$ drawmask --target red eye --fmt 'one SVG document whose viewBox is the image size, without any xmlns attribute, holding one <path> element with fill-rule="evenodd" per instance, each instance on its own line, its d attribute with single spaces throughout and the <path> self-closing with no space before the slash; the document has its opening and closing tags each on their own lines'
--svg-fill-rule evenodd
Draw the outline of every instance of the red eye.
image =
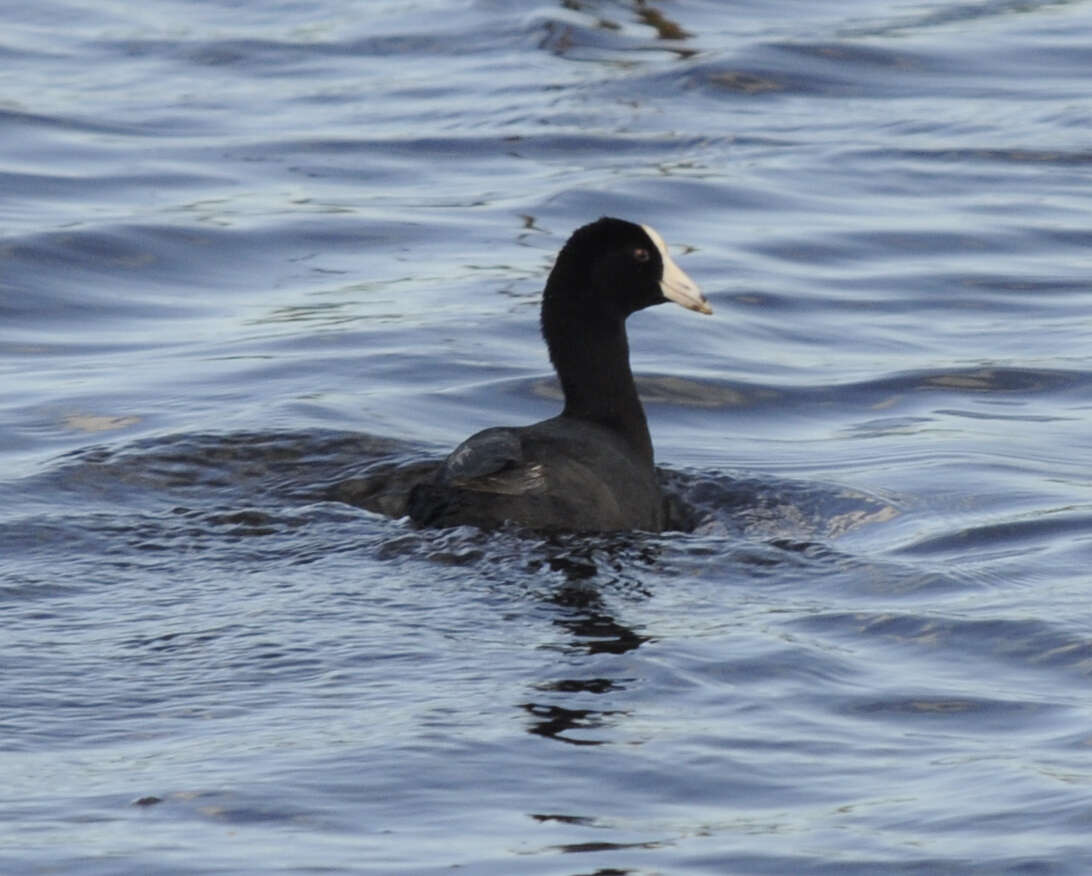
<svg viewBox="0 0 1092 876">
<path fill-rule="evenodd" d="M 634 259 L 639 262 L 647 262 L 650 258 L 650 254 L 648 250 L 643 248 L 636 248 L 632 254 Z"/>
</svg>

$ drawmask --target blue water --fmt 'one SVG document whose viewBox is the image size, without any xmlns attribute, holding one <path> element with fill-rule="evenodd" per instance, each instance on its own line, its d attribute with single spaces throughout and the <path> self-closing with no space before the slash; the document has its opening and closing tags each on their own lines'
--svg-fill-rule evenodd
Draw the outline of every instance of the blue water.
<svg viewBox="0 0 1092 876">
<path fill-rule="evenodd" d="M 1092 553 L 1092 191 L 1090 2 L 721 2 L 717 0 L 486 0 L 4 4 L 0 40 L 0 454 L 0 872 L 18 874 L 373 873 L 377 874 L 1082 873 L 1092 872 L 1092 614 L 1088 599 Z M 654 225 L 715 306 L 714 317 L 657 307 L 629 321 L 633 360 L 665 482 L 692 509 L 692 531 L 591 537 L 415 530 L 382 503 L 475 429 L 552 416 L 559 397 L 537 330 L 538 297 L 553 256 L 573 228 L 606 213 Z"/>
</svg>

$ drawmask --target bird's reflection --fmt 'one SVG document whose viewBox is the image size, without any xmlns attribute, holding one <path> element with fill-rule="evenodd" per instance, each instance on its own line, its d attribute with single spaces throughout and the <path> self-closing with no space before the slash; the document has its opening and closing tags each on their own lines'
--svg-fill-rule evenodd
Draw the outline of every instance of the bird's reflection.
<svg viewBox="0 0 1092 876">
<path fill-rule="evenodd" d="M 632 565 L 649 559 L 643 547 L 633 556 L 631 539 L 621 538 L 611 542 L 598 538 L 582 543 L 577 539 L 560 539 L 553 545 L 554 551 L 545 565 L 552 572 L 560 572 L 565 580 L 546 597 L 559 610 L 554 625 L 565 631 L 567 641 L 562 647 L 566 652 L 590 655 L 610 654 L 619 655 L 637 649 L 651 638 L 619 622 L 610 612 L 603 598 L 602 588 L 618 582 L 620 572 L 625 580 L 632 578 Z M 519 704 L 520 709 L 533 718 L 527 728 L 529 733 L 572 745 L 603 745 L 607 740 L 594 737 L 594 731 L 614 724 L 627 713 L 623 710 L 601 710 L 584 707 L 575 707 L 537 700 Z M 535 685 L 536 694 L 552 694 L 551 701 L 590 694 L 600 695 L 623 690 L 631 679 L 615 679 L 596 675 L 588 677 L 553 678 Z"/>
</svg>

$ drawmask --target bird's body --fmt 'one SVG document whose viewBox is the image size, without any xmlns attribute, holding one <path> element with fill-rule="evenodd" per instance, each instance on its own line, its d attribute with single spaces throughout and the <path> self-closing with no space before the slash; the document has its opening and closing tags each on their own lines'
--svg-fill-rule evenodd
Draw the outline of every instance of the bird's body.
<svg viewBox="0 0 1092 876">
<path fill-rule="evenodd" d="M 529 426 L 489 428 L 470 437 L 452 452 L 433 479 L 413 488 L 407 509 L 414 522 L 431 527 L 471 524 L 487 528 L 510 522 L 535 530 L 610 531 L 635 529 L 660 532 L 665 522 L 664 503 L 655 472 L 651 439 L 629 364 L 625 319 L 630 313 L 671 299 L 690 309 L 712 312 L 695 285 L 675 264 L 654 230 L 621 220 L 605 218 L 577 230 L 559 254 L 543 295 L 542 330 L 566 399 L 562 414 Z"/>
<path fill-rule="evenodd" d="M 410 500 L 410 513 L 419 524 L 434 526 L 472 524 L 487 528 L 509 521 L 538 530 L 605 531 L 636 529 L 656 532 L 663 528 L 664 510 L 654 466 L 634 457 L 616 433 L 597 425 L 559 416 L 530 426 L 487 429 L 469 438 L 448 457 L 434 481 L 415 488 Z"/>
</svg>

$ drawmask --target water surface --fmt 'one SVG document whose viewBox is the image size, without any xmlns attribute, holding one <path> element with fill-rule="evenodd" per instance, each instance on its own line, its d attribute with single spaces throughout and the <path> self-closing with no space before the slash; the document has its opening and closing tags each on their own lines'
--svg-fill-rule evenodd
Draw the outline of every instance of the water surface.
<svg viewBox="0 0 1092 876">
<path fill-rule="evenodd" d="M 0 581 L 4 775 L 1 869 L 13 873 L 594 873 L 1087 873 L 1092 796 L 1088 566 L 1092 533 L 1089 322 L 1089 50 L 1092 8 L 1087 2 L 489 2 L 155 3 L 7 5 L 0 45 L 0 230 Z M 537 332 L 538 295 L 554 254 L 574 227 L 605 213 L 655 225 L 716 307 L 714 318 L 658 307 L 629 321 L 633 359 L 665 482 L 693 510 L 692 532 L 600 536 L 418 530 L 377 510 L 373 485 L 400 485 L 478 428 L 552 416 L 560 398 Z"/>
</svg>

